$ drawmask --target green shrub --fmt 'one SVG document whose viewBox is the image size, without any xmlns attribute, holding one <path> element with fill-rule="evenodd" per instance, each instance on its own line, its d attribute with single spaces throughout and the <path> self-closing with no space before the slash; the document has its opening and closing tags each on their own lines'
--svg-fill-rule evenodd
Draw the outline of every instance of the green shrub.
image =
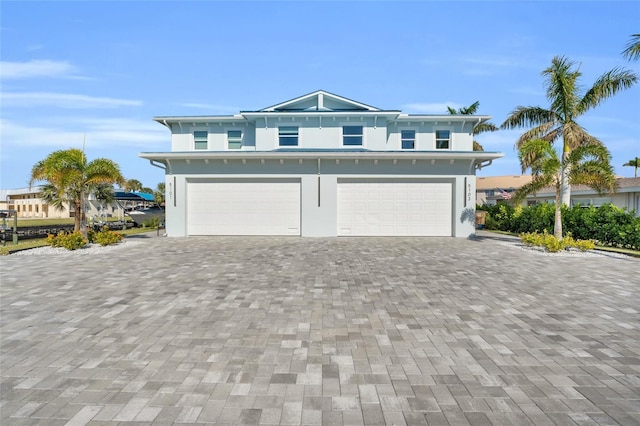
<svg viewBox="0 0 640 426">
<path fill-rule="evenodd" d="M 116 232 L 112 231 L 106 226 L 105 226 L 102 231 L 95 233 L 94 237 L 94 241 L 102 246 L 105 246 L 115 244 L 119 242 L 123 239 L 123 235 Z"/>
<path fill-rule="evenodd" d="M 554 236 L 546 232 L 546 230 L 541 234 L 537 232 L 528 233 L 524 233 L 520 234 L 521 241 L 527 246 L 531 246 L 544 247 L 547 251 L 552 252 L 556 252 L 564 248 L 563 242 L 561 240 L 557 240 Z"/>
<path fill-rule="evenodd" d="M 569 247 L 576 248 L 583 252 L 595 249 L 595 242 L 592 240 L 577 240 L 572 237 L 571 233 L 568 233 L 563 239 L 562 241 L 565 247 Z"/>
<path fill-rule="evenodd" d="M 69 250 L 75 250 L 85 246 L 88 242 L 82 235 L 80 232 L 67 233 L 61 232 L 57 235 L 48 234 L 47 241 L 51 247 L 61 247 L 65 248 Z"/>
<path fill-rule="evenodd" d="M 544 247 L 548 251 L 553 253 L 571 247 L 576 248 L 584 252 L 585 251 L 592 250 L 595 246 L 595 242 L 591 240 L 575 240 L 569 232 L 562 240 L 557 240 L 552 234 L 548 234 L 546 230 L 541 234 L 537 232 L 520 234 L 521 241 L 528 246 Z"/>
<path fill-rule="evenodd" d="M 584 207 L 577 205 L 572 207 L 562 206 L 563 235 L 571 234 L 576 241 L 583 240 L 593 240 L 598 245 L 640 250 L 640 217 L 636 217 L 634 212 L 630 212 L 625 209 L 619 208 L 612 204 L 606 204 L 600 207 Z M 533 206 L 513 208 L 507 204 L 502 203 L 494 206 L 487 206 L 483 208 L 487 211 L 486 228 L 517 233 L 552 233 L 554 228 L 555 206 L 550 203 L 541 203 Z"/>
<path fill-rule="evenodd" d="M 159 217 L 151 217 L 142 223 L 142 226 L 146 228 L 150 228 L 154 229 L 159 227 L 160 221 Z"/>
</svg>

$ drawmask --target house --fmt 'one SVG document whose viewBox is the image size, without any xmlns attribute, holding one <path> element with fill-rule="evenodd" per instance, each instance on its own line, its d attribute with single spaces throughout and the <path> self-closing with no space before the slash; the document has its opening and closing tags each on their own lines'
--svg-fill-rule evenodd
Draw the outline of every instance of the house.
<svg viewBox="0 0 640 426">
<path fill-rule="evenodd" d="M 42 197 L 42 190 L 40 186 L 34 186 L 25 188 L 0 190 L 0 210 L 15 210 L 18 218 L 41 218 L 58 219 L 74 217 L 74 211 L 70 209 L 68 203 L 63 203 L 62 209 L 57 209 L 49 205 Z M 108 216 L 123 217 L 123 209 L 116 203 L 108 206 L 96 199 L 93 195 L 89 195 L 86 205 L 87 217 L 102 216 Z"/>
<path fill-rule="evenodd" d="M 491 117 L 487 116 L 459 115 L 409 115 L 397 110 L 385 110 L 320 90 L 255 111 L 245 111 L 229 116 L 160 116 L 153 119 L 171 130 L 171 152 L 146 152 L 138 155 L 166 171 L 166 230 L 168 236 L 177 237 L 196 235 L 294 235 L 310 237 L 343 236 L 444 236 L 467 237 L 474 233 L 474 217 L 475 171 L 504 155 L 496 152 L 473 152 L 473 128 Z"/>
<path fill-rule="evenodd" d="M 572 185 L 571 190 L 571 205 L 593 206 L 598 207 L 607 203 L 611 203 L 620 208 L 625 208 L 630 211 L 635 210 L 636 216 L 640 216 L 640 177 L 628 178 L 618 177 L 616 180 L 617 189 L 615 193 L 605 194 L 598 194 L 595 190 L 583 185 Z M 552 188 L 545 188 L 538 192 L 527 197 L 528 204 L 534 203 L 543 202 L 555 203 L 555 190 Z"/>
<path fill-rule="evenodd" d="M 498 176 L 476 177 L 476 204 L 481 205 L 493 205 L 511 199 L 513 193 L 525 184 L 531 181 L 531 175 L 512 175 L 510 176 Z"/>
</svg>

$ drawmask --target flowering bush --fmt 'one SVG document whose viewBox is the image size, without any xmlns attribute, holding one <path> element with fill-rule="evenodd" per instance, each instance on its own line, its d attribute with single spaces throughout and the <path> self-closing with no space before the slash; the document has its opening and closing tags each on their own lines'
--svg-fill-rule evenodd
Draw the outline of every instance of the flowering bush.
<svg viewBox="0 0 640 426">
<path fill-rule="evenodd" d="M 119 233 L 109 230 L 109 228 L 105 226 L 102 231 L 94 233 L 93 237 L 93 241 L 101 245 L 101 246 L 105 246 L 115 244 L 119 242 L 123 239 L 123 235 Z"/>
<path fill-rule="evenodd" d="M 69 250 L 75 250 L 85 246 L 88 242 L 82 235 L 80 232 L 67 233 L 61 232 L 57 235 L 48 234 L 47 241 L 51 247 L 61 247 L 65 248 Z"/>
</svg>

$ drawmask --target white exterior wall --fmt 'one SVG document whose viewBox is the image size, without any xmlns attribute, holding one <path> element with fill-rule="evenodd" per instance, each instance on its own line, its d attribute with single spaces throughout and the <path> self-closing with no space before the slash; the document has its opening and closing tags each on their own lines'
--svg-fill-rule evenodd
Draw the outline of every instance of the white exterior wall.
<svg viewBox="0 0 640 426">
<path fill-rule="evenodd" d="M 475 222 L 473 196 L 475 192 L 475 176 L 469 174 L 467 162 L 451 165 L 447 160 L 434 163 L 424 161 L 420 164 L 412 164 L 410 160 L 398 161 L 396 165 L 390 160 L 380 160 L 375 166 L 372 160 L 362 160 L 356 165 L 353 160 L 342 160 L 338 163 L 334 160 L 322 160 L 318 174 L 317 160 L 304 160 L 301 165 L 298 160 L 285 160 L 282 165 L 278 160 L 268 160 L 263 163 L 258 160 L 247 160 L 245 165 L 239 160 L 229 160 L 226 165 L 220 160 L 212 160 L 207 164 L 202 161 L 187 163 L 181 161 L 173 164 L 173 175 L 167 175 L 166 223 L 167 235 L 173 237 L 187 237 L 187 184 L 193 184 L 202 179 L 228 178 L 299 178 L 301 182 L 301 235 L 307 237 L 328 237 L 337 235 L 337 187 L 339 178 L 373 179 L 377 180 L 410 178 L 438 182 L 450 182 L 452 186 L 452 237 L 467 237 L 475 233 Z M 318 202 L 318 176 L 320 176 L 320 202 Z"/>
<path fill-rule="evenodd" d="M 415 151 L 427 151 L 436 150 L 435 130 L 447 130 L 451 131 L 450 149 L 441 151 L 472 151 L 473 147 L 472 122 L 459 123 L 441 122 L 437 124 L 417 121 L 401 121 L 387 124 L 385 117 L 357 116 L 340 116 L 320 118 L 316 117 L 293 117 L 267 118 L 265 128 L 265 119 L 258 119 L 254 122 L 224 122 L 190 125 L 183 125 L 182 131 L 173 127 L 171 148 L 173 152 L 195 151 L 193 131 L 208 131 L 208 151 L 237 151 L 228 149 L 227 138 L 227 130 L 240 130 L 244 133 L 242 150 L 269 151 L 281 148 L 312 149 L 338 149 L 351 148 L 378 151 L 401 151 L 401 130 L 411 129 L 416 131 Z M 343 146 L 342 128 L 346 125 L 363 125 L 363 146 Z M 295 147 L 279 147 L 278 128 L 281 126 L 299 126 L 299 144 Z"/>
</svg>

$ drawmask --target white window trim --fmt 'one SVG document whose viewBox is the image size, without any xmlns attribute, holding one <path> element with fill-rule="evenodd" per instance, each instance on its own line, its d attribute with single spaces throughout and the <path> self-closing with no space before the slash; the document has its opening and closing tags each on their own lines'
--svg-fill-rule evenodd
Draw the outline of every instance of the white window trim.
<svg viewBox="0 0 640 426">
<path fill-rule="evenodd" d="M 453 138 L 454 132 L 452 128 L 442 127 L 439 127 L 435 128 L 433 133 L 434 137 L 434 150 L 443 151 L 452 150 L 453 142 Z M 437 145 L 437 131 L 443 131 L 441 130 L 448 131 L 449 131 L 449 144 L 448 148 L 438 148 Z"/>
<path fill-rule="evenodd" d="M 366 130 L 367 126 L 366 123 L 358 121 L 359 122 L 351 122 L 348 121 L 339 123 L 340 129 L 340 146 L 344 148 L 344 147 L 349 148 L 365 148 L 366 144 Z M 343 131 L 345 126 L 362 126 L 362 145 L 344 145 L 344 137 L 345 136 Z"/>
<path fill-rule="evenodd" d="M 398 129 L 399 147 L 400 151 L 406 151 L 417 150 L 418 140 L 418 132 L 417 128 L 409 127 L 402 127 Z M 406 149 L 402 147 L 402 131 L 414 131 L 414 147 L 411 149 L 408 148 Z"/>
<path fill-rule="evenodd" d="M 301 127 L 296 121 L 291 123 L 278 123 L 276 126 L 276 147 L 280 148 L 301 147 Z M 280 145 L 280 127 L 296 127 L 298 130 L 298 141 L 297 145 Z"/>
<path fill-rule="evenodd" d="M 232 127 L 228 127 L 224 129 L 225 146 L 225 150 L 232 151 L 239 151 L 243 149 L 244 148 L 245 138 L 245 128 Z M 230 131 L 240 131 L 241 133 L 241 144 L 240 148 L 229 148 L 229 139 L 228 132 Z"/>
<path fill-rule="evenodd" d="M 192 150 L 195 151 L 206 151 L 210 150 L 211 142 L 210 144 L 210 139 L 209 137 L 211 133 L 209 128 L 205 127 L 195 127 L 191 129 L 191 142 Z M 207 133 L 207 145 L 206 149 L 196 149 L 195 142 L 195 132 L 199 132 L 197 131 L 206 131 Z"/>
</svg>

